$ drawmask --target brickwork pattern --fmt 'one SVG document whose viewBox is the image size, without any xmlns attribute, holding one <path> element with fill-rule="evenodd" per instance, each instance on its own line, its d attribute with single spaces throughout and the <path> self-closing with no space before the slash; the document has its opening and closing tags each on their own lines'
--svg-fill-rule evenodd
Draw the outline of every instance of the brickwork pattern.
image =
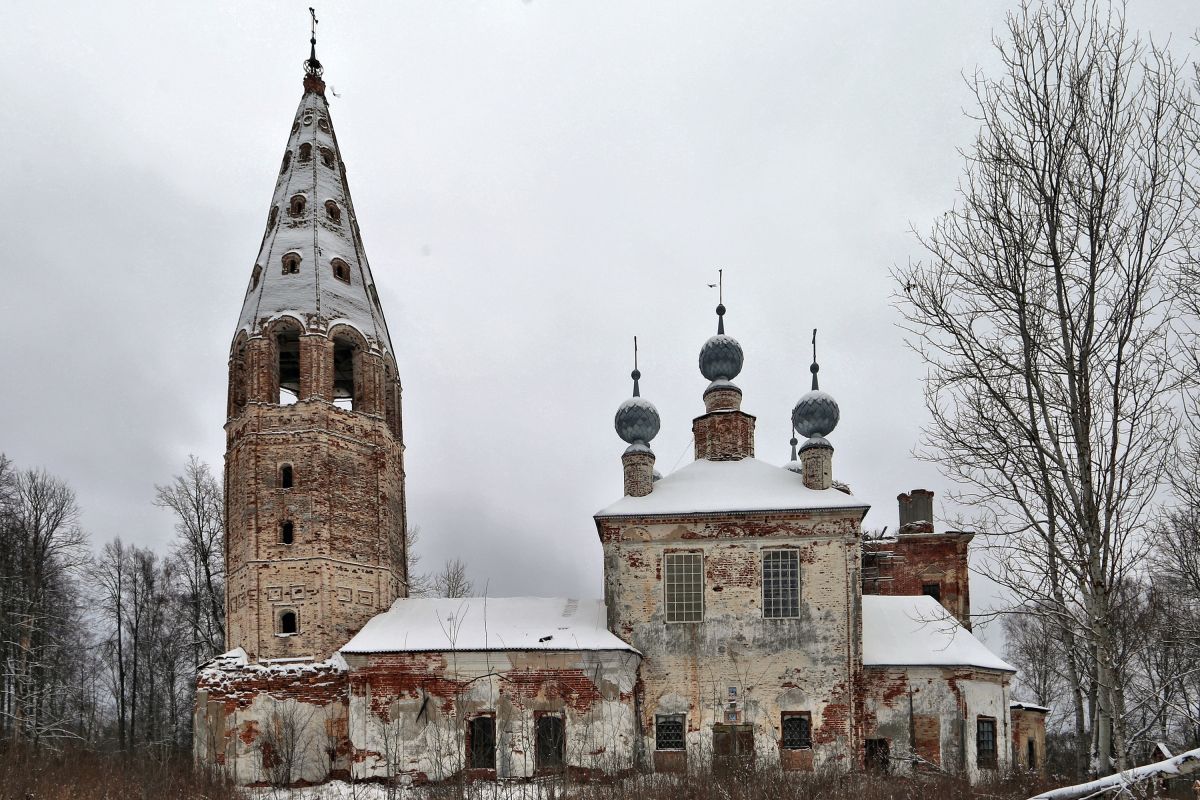
<svg viewBox="0 0 1200 800">
<path fill-rule="evenodd" d="M 693 431 L 695 442 L 695 458 L 718 461 L 737 460 L 754 456 L 754 439 L 755 417 L 738 410 L 721 410 L 711 412 L 696 418 L 693 423 Z"/>
<path fill-rule="evenodd" d="M 894 596 L 913 596 L 923 594 L 923 587 L 929 584 L 938 584 L 941 604 L 967 629 L 971 629 L 970 608 L 968 549 L 973 534 L 956 532 L 902 534 L 895 539 L 871 544 L 869 549 L 880 554 L 891 554 L 897 557 L 887 560 L 891 580 L 868 581 L 863 593 Z"/>
</svg>

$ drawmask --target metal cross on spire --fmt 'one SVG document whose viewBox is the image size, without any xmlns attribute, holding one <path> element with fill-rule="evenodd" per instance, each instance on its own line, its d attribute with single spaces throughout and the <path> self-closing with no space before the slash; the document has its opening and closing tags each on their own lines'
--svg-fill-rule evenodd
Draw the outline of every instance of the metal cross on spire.
<svg viewBox="0 0 1200 800">
<path fill-rule="evenodd" d="M 640 392 L 639 381 L 641 374 L 638 368 L 638 352 L 637 335 L 633 336 L 634 342 L 634 368 L 631 374 L 634 383 L 633 392 L 633 396 L 636 397 L 640 396 Z"/>
<path fill-rule="evenodd" d="M 323 72 L 323 68 L 316 56 L 315 50 L 316 38 L 315 34 L 318 21 L 313 7 L 309 7 L 311 20 L 310 55 L 309 59 L 305 61 L 306 72 L 309 76 L 316 77 L 320 77 Z"/>
<path fill-rule="evenodd" d="M 810 371 L 812 374 L 812 390 L 818 390 L 818 376 L 819 366 L 817 360 L 816 343 L 817 329 L 813 329 L 812 343 L 813 355 L 812 363 L 810 367 Z"/>
</svg>

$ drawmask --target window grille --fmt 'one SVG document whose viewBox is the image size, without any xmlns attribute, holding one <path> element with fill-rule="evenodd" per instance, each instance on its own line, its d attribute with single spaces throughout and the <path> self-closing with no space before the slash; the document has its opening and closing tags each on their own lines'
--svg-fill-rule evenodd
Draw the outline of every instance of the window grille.
<svg viewBox="0 0 1200 800">
<path fill-rule="evenodd" d="M 685 750 L 685 715 L 657 715 L 655 722 L 655 750 Z"/>
<path fill-rule="evenodd" d="M 996 720 L 992 718 L 977 718 L 977 765 L 979 768 L 996 769 L 997 763 Z"/>
<path fill-rule="evenodd" d="M 783 749 L 807 749 L 812 747 L 811 728 L 811 716 L 807 711 L 798 713 L 784 713 L 782 719 Z"/>
<path fill-rule="evenodd" d="M 666 622 L 694 622 L 701 621 L 703 617 L 703 575 L 702 554 L 697 552 L 669 552 L 664 555 Z"/>
<path fill-rule="evenodd" d="M 798 552 L 794 550 L 763 550 L 763 616 L 769 618 L 793 618 L 799 616 L 799 569 Z"/>
</svg>

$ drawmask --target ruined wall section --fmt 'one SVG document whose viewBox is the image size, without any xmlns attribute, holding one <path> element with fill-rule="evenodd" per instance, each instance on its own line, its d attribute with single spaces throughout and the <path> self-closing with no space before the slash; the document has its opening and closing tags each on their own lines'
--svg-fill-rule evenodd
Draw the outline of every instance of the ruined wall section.
<svg viewBox="0 0 1200 800">
<path fill-rule="evenodd" d="M 352 411 L 321 400 L 303 400 L 291 405 L 252 403 L 227 425 L 226 491 L 228 583 L 227 588 L 228 646 L 245 648 L 251 660 L 306 656 L 329 657 L 375 614 L 387 609 L 395 598 L 408 595 L 403 554 L 405 517 L 403 449 L 383 415 Z M 283 632 L 281 614 L 296 614 L 296 633 Z M 291 467 L 291 487 L 284 487 L 284 467 Z"/>
<path fill-rule="evenodd" d="M 1013 765 L 1015 769 L 1028 772 L 1035 772 L 1042 775 L 1046 774 L 1046 724 L 1047 709 L 1016 703 L 1010 707 L 1012 731 Z"/>
<path fill-rule="evenodd" d="M 350 774 L 350 749 L 348 735 L 348 681 L 343 661 L 278 664 L 267 666 L 247 664 L 244 658 L 219 658 L 199 671 L 194 711 L 193 752 L 197 763 L 218 768 L 239 785 L 278 783 L 316 783 Z M 296 754 L 289 766 L 286 753 L 290 751 Z"/>
<path fill-rule="evenodd" d="M 704 770 L 712 767 L 714 725 L 751 726 L 755 761 L 761 765 L 780 764 L 791 769 L 811 769 L 822 764 L 855 765 L 858 751 L 856 689 L 861 669 L 859 579 L 861 510 L 749 513 L 680 519 L 598 519 L 605 555 L 605 588 L 610 630 L 642 652 L 640 719 L 648 761 L 658 770 Z M 666 622 L 663 556 L 676 551 L 698 551 L 704 559 L 703 622 Z M 798 618 L 763 617 L 762 552 L 780 548 L 796 550 L 800 567 Z M 686 714 L 686 752 L 655 752 L 654 730 L 656 715 Z M 811 714 L 812 749 L 785 752 L 781 749 L 782 713 L 805 712 Z"/>
<path fill-rule="evenodd" d="M 869 542 L 864 545 L 865 561 L 863 593 L 890 596 L 913 596 L 925 593 L 925 586 L 934 585 L 938 586 L 939 601 L 967 630 L 971 629 L 969 579 L 969 544 L 973 537 L 972 533 L 956 532 L 937 533 L 930 531 L 911 533 L 902 531 L 897 537 Z"/>
<path fill-rule="evenodd" d="M 359 780 L 407 776 L 416 783 L 443 781 L 464 775 L 470 778 L 529 778 L 543 773 L 536 761 L 535 730 L 540 715 L 558 715 L 564 719 L 566 769 L 581 775 L 617 775 L 634 769 L 638 741 L 634 700 L 639 655 L 628 651 L 509 651 L 501 652 L 430 652 L 345 655 L 350 668 L 350 737 L 353 748 L 353 776 Z M 495 769 L 468 770 L 467 721 L 481 715 L 495 717 Z"/>
<path fill-rule="evenodd" d="M 1004 774 L 1011 765 L 1008 673 L 971 667 L 866 667 L 863 672 L 863 741 L 885 739 L 890 757 L 889 770 L 901 774 L 910 774 L 914 771 L 940 771 L 967 776 L 971 783 Z M 977 761 L 977 722 L 980 717 L 996 721 L 996 768 L 981 768 Z"/>
</svg>

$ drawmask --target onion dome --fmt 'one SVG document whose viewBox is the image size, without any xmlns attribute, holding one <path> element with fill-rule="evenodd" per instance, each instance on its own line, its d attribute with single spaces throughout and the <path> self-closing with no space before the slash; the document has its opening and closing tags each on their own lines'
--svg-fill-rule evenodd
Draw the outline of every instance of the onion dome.
<svg viewBox="0 0 1200 800">
<path fill-rule="evenodd" d="M 620 438 L 630 444 L 630 450 L 649 449 L 648 443 L 656 436 L 660 428 L 660 419 L 658 411 L 654 405 L 640 396 L 639 382 L 641 374 L 636 365 L 636 338 L 635 341 L 635 367 L 631 374 L 633 381 L 633 395 L 620 405 L 615 415 L 614 426 Z"/>
<path fill-rule="evenodd" d="M 802 447 L 801 451 L 813 445 L 811 439 L 822 439 L 834 430 L 840 418 L 840 410 L 837 403 L 832 396 L 819 390 L 818 381 L 819 366 L 816 360 L 816 348 L 815 343 L 816 331 L 814 328 L 813 339 L 813 362 L 809 368 L 812 375 L 812 389 L 798 400 L 792 411 L 792 424 L 797 433 L 811 440 Z M 824 446 L 830 446 L 828 442 L 824 442 Z"/>
<path fill-rule="evenodd" d="M 794 434 L 790 440 L 791 454 L 790 461 L 783 467 L 792 472 L 799 474 L 803 474 L 803 464 L 798 460 L 797 449 L 798 441 Z"/>
<path fill-rule="evenodd" d="M 703 376 L 713 382 L 729 382 L 739 374 L 743 365 L 743 351 L 737 340 L 724 334 L 723 316 L 726 310 L 724 304 L 719 304 L 716 309 L 718 316 L 718 328 L 717 335 L 710 338 L 705 342 L 699 356 L 699 367 Z"/>
</svg>

